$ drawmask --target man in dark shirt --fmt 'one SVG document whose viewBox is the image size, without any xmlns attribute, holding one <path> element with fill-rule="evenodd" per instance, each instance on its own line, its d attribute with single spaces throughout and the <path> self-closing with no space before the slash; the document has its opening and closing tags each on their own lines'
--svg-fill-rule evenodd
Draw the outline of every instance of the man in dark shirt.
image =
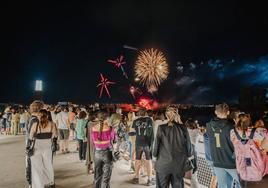
<svg viewBox="0 0 268 188">
<path fill-rule="evenodd" d="M 212 120 L 207 124 L 206 129 L 210 148 L 211 156 L 215 172 L 218 182 L 218 188 L 231 188 L 233 181 L 236 181 L 236 188 L 240 188 L 240 184 L 237 171 L 236 169 L 236 165 L 234 153 L 234 147 L 230 139 L 230 132 L 234 127 L 234 123 L 230 121 L 226 118 L 229 114 L 229 108 L 227 104 L 223 103 L 223 104 L 216 105 L 215 112 L 217 117 Z"/>
<path fill-rule="evenodd" d="M 139 112 L 140 117 L 138 119 L 134 120 L 132 127 L 135 131 L 136 135 L 136 152 L 135 173 L 135 178 L 133 179 L 133 183 L 138 184 L 139 182 L 139 173 L 141 165 L 141 160 L 143 152 L 144 152 L 146 159 L 145 165 L 147 170 L 148 178 L 147 186 L 148 185 L 149 186 L 153 184 L 152 181 L 152 150 L 154 137 L 153 130 L 153 122 L 151 118 L 147 116 L 146 115 L 146 110 L 142 108 Z"/>
</svg>

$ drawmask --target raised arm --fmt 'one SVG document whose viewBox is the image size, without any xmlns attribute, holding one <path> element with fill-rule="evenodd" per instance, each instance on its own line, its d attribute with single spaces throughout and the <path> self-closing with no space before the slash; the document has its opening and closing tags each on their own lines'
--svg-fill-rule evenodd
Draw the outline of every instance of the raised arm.
<svg viewBox="0 0 268 188">
<path fill-rule="evenodd" d="M 162 130 L 161 132 L 161 126 L 159 126 L 157 132 L 154 145 L 153 150 L 153 156 L 157 158 L 159 153 L 159 147 L 161 140 L 161 134 Z"/>
</svg>

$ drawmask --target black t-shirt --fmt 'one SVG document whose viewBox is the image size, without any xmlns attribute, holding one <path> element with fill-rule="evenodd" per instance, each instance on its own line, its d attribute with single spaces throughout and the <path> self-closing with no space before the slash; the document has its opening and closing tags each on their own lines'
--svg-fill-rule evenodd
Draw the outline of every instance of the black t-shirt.
<svg viewBox="0 0 268 188">
<path fill-rule="evenodd" d="M 141 117 L 137 119 L 133 122 L 132 128 L 135 129 L 136 135 L 136 146 L 151 146 L 153 138 L 153 123 L 151 118 L 149 117 Z"/>
</svg>

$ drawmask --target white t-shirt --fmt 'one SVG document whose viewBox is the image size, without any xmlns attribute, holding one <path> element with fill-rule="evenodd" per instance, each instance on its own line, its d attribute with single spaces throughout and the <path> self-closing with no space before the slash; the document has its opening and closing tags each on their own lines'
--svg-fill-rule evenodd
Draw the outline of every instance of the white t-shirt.
<svg viewBox="0 0 268 188">
<path fill-rule="evenodd" d="M 63 111 L 59 113 L 56 115 L 56 120 L 58 128 L 59 129 L 68 129 L 68 112 L 65 112 Z"/>
<path fill-rule="evenodd" d="M 28 117 L 29 117 L 26 113 L 22 113 L 21 115 L 20 113 L 20 122 L 18 123 L 25 124 L 27 121 L 28 123 Z"/>
<path fill-rule="evenodd" d="M 54 111 L 52 111 L 50 112 L 51 116 L 53 122 L 56 123 L 56 115 Z"/>
</svg>

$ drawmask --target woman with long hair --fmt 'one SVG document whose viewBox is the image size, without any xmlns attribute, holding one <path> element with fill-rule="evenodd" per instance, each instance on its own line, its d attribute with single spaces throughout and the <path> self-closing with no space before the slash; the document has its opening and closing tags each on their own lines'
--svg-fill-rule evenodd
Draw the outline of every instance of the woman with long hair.
<svg viewBox="0 0 268 188">
<path fill-rule="evenodd" d="M 110 188 L 110 182 L 113 166 L 113 157 L 112 152 L 113 148 L 112 144 L 114 143 L 115 139 L 115 132 L 113 128 L 109 126 L 107 119 L 107 113 L 102 110 L 97 112 L 97 116 L 96 123 L 92 126 L 91 131 L 91 137 L 94 147 L 94 163 L 95 167 L 94 172 L 94 187 L 97 188 Z"/>
<path fill-rule="evenodd" d="M 184 182 L 183 178 L 185 173 L 191 169 L 189 165 L 189 157 L 191 157 L 191 143 L 188 132 L 185 126 L 182 125 L 182 122 L 177 108 L 173 107 L 168 107 L 165 114 L 167 118 L 168 122 L 165 124 L 159 126 L 156 137 L 155 144 L 153 152 L 153 156 L 157 158 L 155 167 L 156 173 L 156 188 L 169 188 L 171 183 L 173 188 L 184 188 Z"/>
<path fill-rule="evenodd" d="M 265 128 L 257 126 L 258 127 L 254 127 L 253 122 L 252 124 L 251 116 L 248 114 L 241 114 L 238 116 L 238 120 L 235 128 L 237 132 L 243 140 L 244 139 L 249 139 L 249 137 L 251 133 L 253 128 L 254 128 L 256 129 L 254 134 L 253 137 L 254 142 L 260 147 L 261 144 L 265 137 L 267 131 Z M 231 141 L 234 143 L 232 144 L 236 144 L 238 141 L 237 137 L 235 133 L 235 132 L 234 128 L 232 131 L 231 129 Z"/>
<path fill-rule="evenodd" d="M 52 161 L 52 139 L 57 137 L 57 132 L 55 124 L 48 120 L 48 111 L 41 109 L 38 114 L 38 122 L 34 123 L 31 128 L 29 138 L 33 143 L 33 153 L 31 157 L 32 181 L 32 188 L 51 188 L 55 187 L 54 180 L 54 173 Z"/>
</svg>

